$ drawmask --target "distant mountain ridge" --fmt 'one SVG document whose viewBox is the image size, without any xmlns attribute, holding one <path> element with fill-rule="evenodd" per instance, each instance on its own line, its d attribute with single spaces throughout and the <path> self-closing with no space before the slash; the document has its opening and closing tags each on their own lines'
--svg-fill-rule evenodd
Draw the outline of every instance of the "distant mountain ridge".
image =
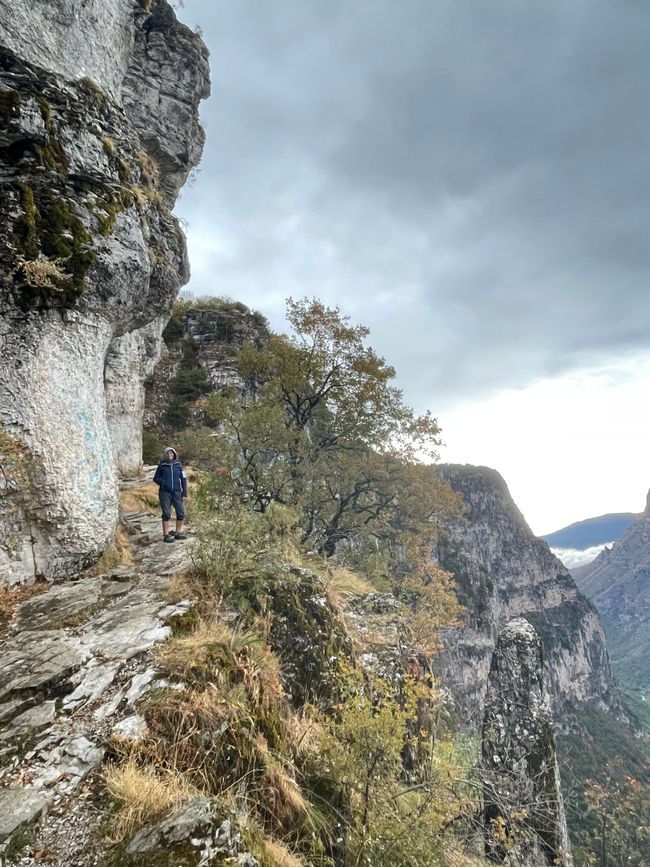
<svg viewBox="0 0 650 867">
<path fill-rule="evenodd" d="M 633 522 L 640 517 L 637 513 L 611 513 L 600 516 L 576 522 L 552 533 L 541 537 L 550 547 L 583 550 L 596 546 L 614 542 L 621 538 Z"/>
</svg>

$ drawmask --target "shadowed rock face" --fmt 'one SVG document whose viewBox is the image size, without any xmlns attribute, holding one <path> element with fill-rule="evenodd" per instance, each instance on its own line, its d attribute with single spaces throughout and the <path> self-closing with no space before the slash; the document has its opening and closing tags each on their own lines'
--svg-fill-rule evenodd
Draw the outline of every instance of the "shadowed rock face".
<svg viewBox="0 0 650 867">
<path fill-rule="evenodd" d="M 178 22 L 166 0 L 146 4 L 136 0 L 53 0 L 49 3 L 0 0 L 0 299 L 4 310 L 0 327 L 0 529 L 0 585 L 63 576 L 96 558 L 113 534 L 117 515 L 117 469 L 132 474 L 139 465 L 144 378 L 151 372 L 160 352 L 160 334 L 177 291 L 189 275 L 184 238 L 171 211 L 178 191 L 202 151 L 203 133 L 198 120 L 198 103 L 210 93 L 207 51 L 198 37 Z"/>
<path fill-rule="evenodd" d="M 491 663 L 486 697 L 482 740 L 486 841 L 486 853 L 491 861 L 521 867 L 546 867 L 557 864 L 567 867 L 573 863 L 570 855 L 550 708 L 545 682 L 541 641 L 527 620 L 515 619 L 507 624 L 500 633 Z"/>
<path fill-rule="evenodd" d="M 613 679 L 603 630 L 598 614 L 590 603 L 578 590 L 569 572 L 551 552 L 545 542 L 535 537 L 512 500 L 502 477 L 494 470 L 466 465 L 440 465 L 440 476 L 462 495 L 466 508 L 465 517 L 446 526 L 441 535 L 438 554 L 439 563 L 454 574 L 464 610 L 464 628 L 447 631 L 444 637 L 444 649 L 438 661 L 444 682 L 451 687 L 459 722 L 474 725 L 480 721 L 490 661 L 499 631 L 513 617 L 525 617 L 535 628 L 544 643 L 546 676 L 556 718 L 565 721 L 579 702 L 593 702 L 603 709 L 624 716 Z"/>
</svg>

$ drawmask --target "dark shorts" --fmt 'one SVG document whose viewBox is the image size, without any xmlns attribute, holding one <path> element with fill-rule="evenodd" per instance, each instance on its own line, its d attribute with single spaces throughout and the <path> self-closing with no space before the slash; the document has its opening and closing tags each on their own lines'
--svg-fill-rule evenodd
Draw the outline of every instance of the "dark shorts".
<svg viewBox="0 0 650 867">
<path fill-rule="evenodd" d="M 175 511 L 177 520 L 184 520 L 186 515 L 182 496 L 180 492 L 170 492 L 159 490 L 159 498 L 162 510 L 162 521 L 169 521 L 171 516 L 170 514 L 172 505 Z"/>
</svg>

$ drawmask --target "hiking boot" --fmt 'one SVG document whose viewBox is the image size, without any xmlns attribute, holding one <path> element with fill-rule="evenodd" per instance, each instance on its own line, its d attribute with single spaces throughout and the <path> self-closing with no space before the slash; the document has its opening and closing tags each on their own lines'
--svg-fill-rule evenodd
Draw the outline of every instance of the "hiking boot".
<svg viewBox="0 0 650 867">
<path fill-rule="evenodd" d="M 174 534 L 170 533 L 168 533 L 168 534 L 164 536 L 163 541 L 167 543 L 174 542 L 176 538 Z"/>
<path fill-rule="evenodd" d="M 178 540 L 186 540 L 187 538 L 186 534 L 178 532 L 175 535 L 175 539 Z"/>
</svg>

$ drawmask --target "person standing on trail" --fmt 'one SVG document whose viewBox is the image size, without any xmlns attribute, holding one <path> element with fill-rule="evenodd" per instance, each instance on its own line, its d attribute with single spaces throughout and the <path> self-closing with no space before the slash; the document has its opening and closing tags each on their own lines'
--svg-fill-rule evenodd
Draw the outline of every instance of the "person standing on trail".
<svg viewBox="0 0 650 867">
<path fill-rule="evenodd" d="M 164 542 L 172 542 L 176 540 L 183 540 L 187 538 L 182 532 L 183 522 L 186 516 L 184 501 L 187 497 L 187 478 L 182 464 L 178 459 L 176 450 L 172 447 L 166 447 L 163 452 L 163 456 L 156 470 L 153 480 L 159 487 L 159 498 L 162 510 L 162 529 Z M 172 505 L 175 511 L 176 523 L 175 532 L 169 532 L 169 525 Z"/>
</svg>

